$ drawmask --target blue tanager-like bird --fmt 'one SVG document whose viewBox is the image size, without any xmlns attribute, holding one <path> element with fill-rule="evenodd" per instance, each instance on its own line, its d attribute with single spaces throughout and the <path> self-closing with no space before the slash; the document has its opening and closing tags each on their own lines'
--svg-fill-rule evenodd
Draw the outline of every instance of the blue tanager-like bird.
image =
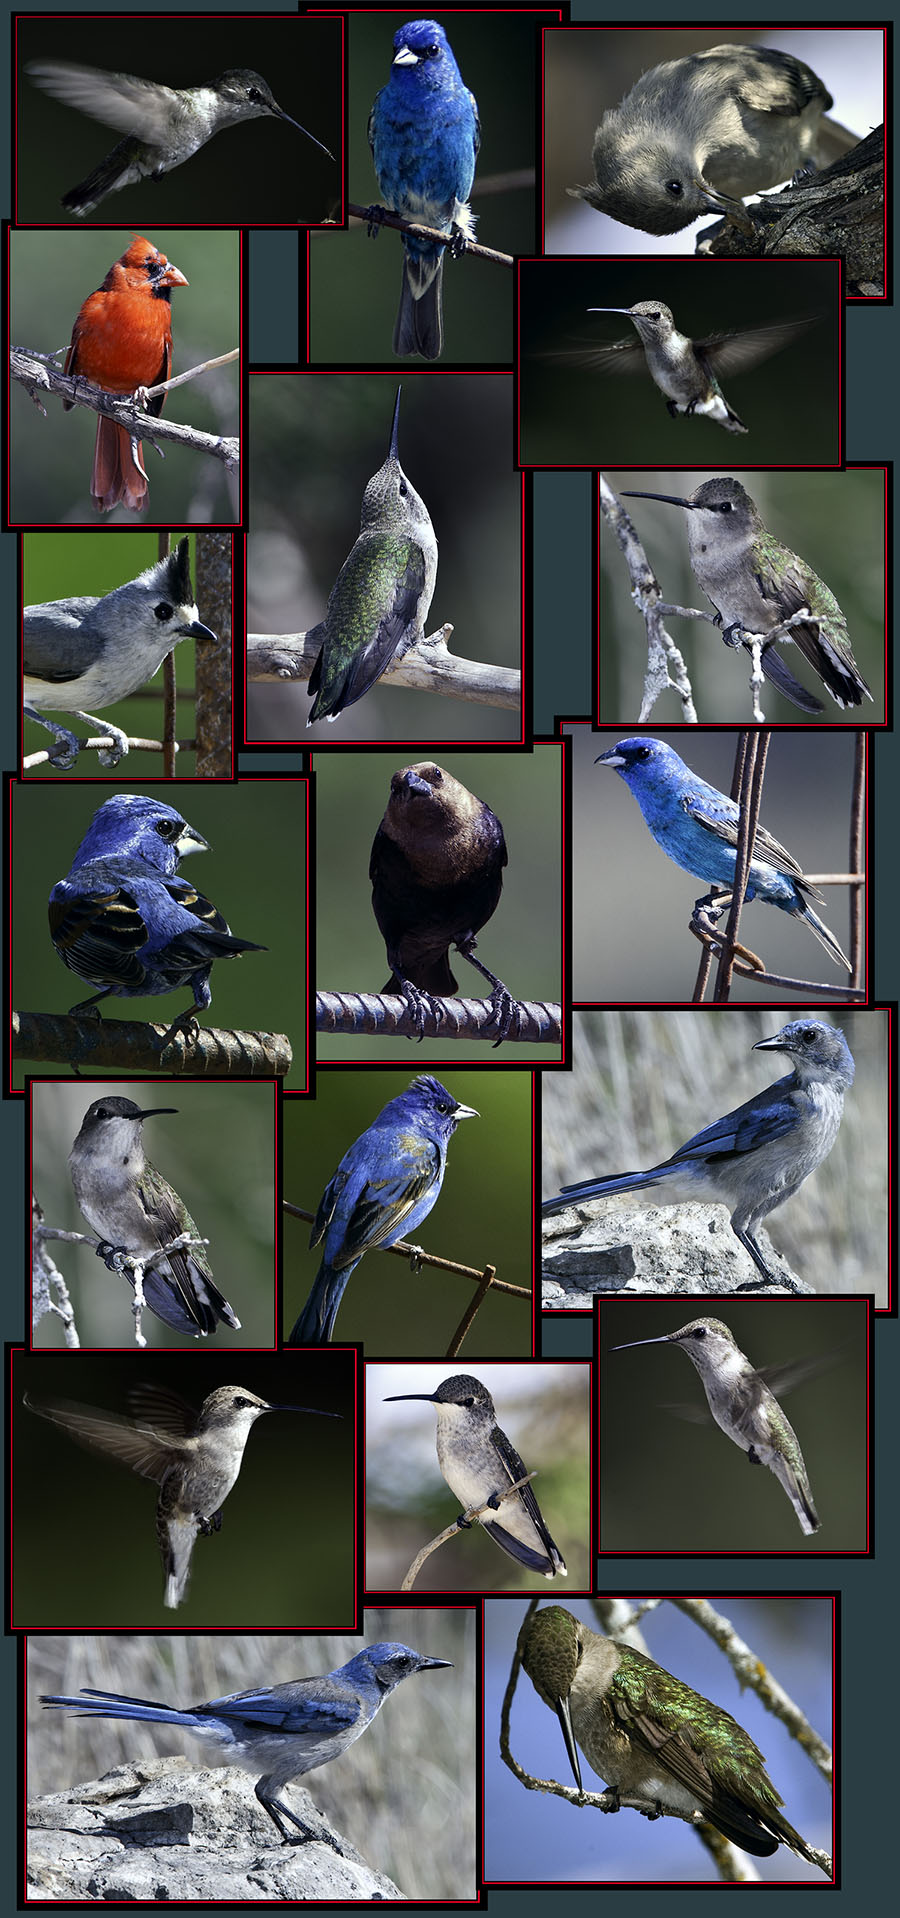
<svg viewBox="0 0 900 1918">
<path fill-rule="evenodd" d="M 188 987 L 193 992 L 193 1006 L 176 1017 L 163 1043 L 179 1028 L 196 1026 L 195 1012 L 211 1005 L 210 976 L 212 961 L 266 948 L 232 935 L 223 915 L 177 871 L 181 856 L 210 849 L 207 841 L 174 808 L 144 795 L 126 792 L 113 795 L 96 811 L 74 857 L 70 873 L 53 887 L 48 905 L 52 943 L 65 965 L 101 990 L 70 1009 L 80 1014 L 107 996 L 150 996 Z"/>
<path fill-rule="evenodd" d="M 733 884 L 740 809 L 735 801 L 699 778 L 663 740 L 638 736 L 621 740 L 594 761 L 616 769 L 640 805 L 647 826 L 659 846 L 677 865 L 702 879 L 728 887 Z M 752 851 L 745 898 L 748 902 L 758 898 L 804 921 L 835 961 L 853 970 L 836 939 L 807 901 L 824 897 L 806 878 L 790 853 L 763 828 L 758 825 Z"/>
<path fill-rule="evenodd" d="M 438 1199 L 445 1171 L 449 1141 L 459 1121 L 479 1113 L 456 1099 L 433 1075 L 421 1075 L 385 1106 L 369 1128 L 351 1145 L 322 1196 L 310 1237 L 311 1248 L 324 1241 L 322 1262 L 307 1302 L 287 1341 L 293 1345 L 325 1344 L 331 1340 L 338 1309 L 349 1278 L 364 1254 L 373 1247 L 390 1247 L 424 1221 Z"/>
<path fill-rule="evenodd" d="M 464 83 L 442 27 L 432 19 L 409 22 L 394 35 L 394 54 L 387 85 L 376 96 L 368 122 L 368 135 L 379 186 L 388 207 L 398 215 L 448 233 L 459 246 L 473 236 L 473 218 L 468 203 L 481 138 L 476 99 Z M 400 305 L 392 341 L 396 355 L 417 354 L 432 361 L 441 355 L 443 341 L 441 285 L 445 248 L 403 235 L 404 270 Z"/>
</svg>

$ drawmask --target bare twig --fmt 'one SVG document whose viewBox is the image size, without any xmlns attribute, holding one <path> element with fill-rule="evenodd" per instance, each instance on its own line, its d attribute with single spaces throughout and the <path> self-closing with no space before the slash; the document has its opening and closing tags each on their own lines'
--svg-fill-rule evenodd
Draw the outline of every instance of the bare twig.
<svg viewBox="0 0 900 1918">
<path fill-rule="evenodd" d="M 493 1516 L 504 1502 L 516 1493 L 535 1476 L 535 1471 L 527 1474 L 508 1487 L 496 1500 L 466 1511 L 418 1552 L 403 1580 L 400 1589 L 406 1591 L 411 1590 L 424 1563 L 432 1553 L 451 1538 L 458 1535 L 460 1529 L 470 1525 L 490 1512 Z"/>
<path fill-rule="evenodd" d="M 427 242 L 445 247 L 459 245 L 458 237 L 406 219 L 380 206 L 373 208 L 348 202 L 348 215 L 363 222 L 367 225 L 387 226 Z M 467 257 L 480 258 L 509 267 L 514 265 L 514 256 L 487 247 L 469 239 L 460 250 Z"/>
<path fill-rule="evenodd" d="M 472 1280 L 480 1286 L 485 1278 L 485 1271 L 467 1266 L 426 1252 L 404 1241 L 399 1241 L 390 1246 L 381 1246 L 379 1250 L 402 1258 L 407 1261 L 414 1255 L 419 1265 L 454 1273 Z M 492 1289 L 530 1302 L 532 1297 L 531 1289 L 493 1278 Z M 283 1199 L 283 1208 L 289 1215 L 310 1223 L 314 1223 L 316 1214 Z M 486 1271 L 495 1270 L 489 1267 Z"/>
<path fill-rule="evenodd" d="M 396 995 L 341 992 L 322 990 L 316 994 L 316 1030 L 327 1033 L 397 1035 L 416 1040 L 421 1035 L 405 1000 Z M 425 1012 L 423 1037 L 451 1040 L 461 1038 L 493 1042 L 498 1038 L 494 1006 L 490 1000 L 456 998 L 435 999 L 435 1004 L 441 1009 L 439 1022 L 430 1010 Z M 518 1031 L 511 1028 L 506 1037 L 506 1043 L 559 1044 L 562 1039 L 561 1006 L 553 1002 L 516 1002 L 520 1018 Z"/>
<path fill-rule="evenodd" d="M 518 711 L 521 701 L 521 675 L 517 670 L 474 661 L 450 653 L 446 644 L 454 628 L 447 623 L 394 662 L 381 675 L 382 682 Z M 253 634 L 247 635 L 247 675 L 249 681 L 307 681 L 321 649 L 321 639 L 308 640 L 307 632 L 280 636 Z"/>
<path fill-rule="evenodd" d="M 240 443 L 238 438 L 211 434 L 165 418 L 152 416 L 138 409 L 130 396 L 110 394 L 92 385 L 81 376 L 67 376 L 48 362 L 20 349 L 10 348 L 10 375 L 28 389 L 39 406 L 38 392 L 50 393 L 113 419 L 138 439 L 173 442 L 217 458 L 229 469 L 238 468 L 240 461 Z"/>
<path fill-rule="evenodd" d="M 620 545 L 632 584 L 632 597 L 646 625 L 648 657 L 639 722 L 647 721 L 658 698 L 671 686 L 681 698 L 683 719 L 690 724 L 698 722 L 690 682 L 683 656 L 662 621 L 665 614 L 683 613 L 685 609 L 668 606 L 662 602 L 661 589 L 628 513 L 612 490 L 604 476 L 598 474 L 600 506 Z"/>
<path fill-rule="evenodd" d="M 292 1062 L 292 1049 L 287 1035 L 201 1027 L 188 1035 L 183 1029 L 173 1034 L 164 1048 L 161 1043 L 169 1029 L 167 1025 L 104 1019 L 92 1020 L 89 1016 L 57 1015 L 13 1011 L 12 1018 L 12 1058 L 63 1064 L 79 1076 L 81 1067 L 98 1068 L 121 1066 L 124 1070 L 209 1077 L 275 1077 L 286 1074 Z"/>
</svg>

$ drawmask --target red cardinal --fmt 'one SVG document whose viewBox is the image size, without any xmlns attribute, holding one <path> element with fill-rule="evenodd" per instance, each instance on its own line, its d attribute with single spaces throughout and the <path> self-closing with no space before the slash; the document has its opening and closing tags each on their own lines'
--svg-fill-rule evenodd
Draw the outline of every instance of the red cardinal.
<svg viewBox="0 0 900 1918">
<path fill-rule="evenodd" d="M 101 288 L 86 298 L 76 319 L 63 371 L 80 375 L 109 392 L 130 394 L 140 387 L 149 387 L 170 378 L 172 353 L 171 288 L 189 285 L 184 275 L 146 239 L 138 236 L 108 273 Z M 92 497 L 99 511 L 109 510 L 121 502 L 139 512 L 146 506 L 149 486 L 138 443 L 125 428 L 102 416 L 98 420 L 91 484 Z M 149 400 L 148 410 L 157 416 L 161 412 L 165 395 Z M 73 402 L 63 402 L 67 411 Z"/>
</svg>

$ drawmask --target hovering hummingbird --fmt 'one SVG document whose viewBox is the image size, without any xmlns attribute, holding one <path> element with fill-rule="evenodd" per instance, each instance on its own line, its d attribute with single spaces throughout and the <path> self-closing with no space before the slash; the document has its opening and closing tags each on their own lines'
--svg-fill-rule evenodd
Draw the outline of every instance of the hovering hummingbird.
<svg viewBox="0 0 900 1918">
<path fill-rule="evenodd" d="M 133 1387 L 128 1395 L 133 1415 L 129 1420 L 94 1407 L 59 1399 L 37 1403 L 25 1395 L 28 1408 L 63 1429 L 70 1438 L 87 1449 L 112 1458 L 160 1486 L 155 1526 L 165 1574 L 164 1606 L 175 1609 L 185 1598 L 195 1540 L 221 1529 L 223 1504 L 238 1478 L 250 1429 L 259 1417 L 269 1412 L 295 1410 L 333 1418 L 341 1415 L 312 1408 L 270 1403 L 240 1386 L 221 1386 L 206 1398 L 199 1412 L 167 1387 L 143 1384 Z"/>
<path fill-rule="evenodd" d="M 756 228 L 742 203 L 743 196 L 779 186 L 807 165 L 827 165 L 857 143 L 857 137 L 825 114 L 834 101 L 821 80 L 806 64 L 781 50 L 745 44 L 726 44 L 667 61 L 642 74 L 621 104 L 606 111 L 594 135 L 594 182 L 567 190 L 615 220 L 653 234 L 677 233 L 710 211 L 723 214 L 750 237 Z"/>
<path fill-rule="evenodd" d="M 202 1244 L 165 1253 L 159 1250 L 184 1234 L 199 1241 L 200 1233 L 181 1199 L 144 1156 L 142 1133 L 145 1118 L 178 1112 L 171 1108 L 141 1109 L 130 1099 L 114 1096 L 95 1100 L 88 1109 L 67 1161 L 78 1205 L 101 1241 L 97 1251 L 109 1270 L 127 1278 L 134 1287 L 134 1277 L 124 1261 L 126 1256 L 146 1261 L 142 1286 L 147 1307 L 166 1324 L 193 1337 L 216 1331 L 219 1320 L 237 1331 L 241 1322 L 213 1282 L 211 1268 Z"/>
<path fill-rule="evenodd" d="M 276 117 L 300 131 L 333 160 L 333 156 L 325 146 L 280 108 L 265 80 L 250 68 L 230 69 L 207 85 L 175 89 L 135 76 L 57 61 L 34 61 L 27 68 L 35 83 L 61 101 L 126 134 L 89 176 L 64 195 L 61 203 L 80 218 L 88 214 L 109 194 L 147 178 L 158 179 L 192 157 L 216 133 L 239 122 L 265 116 Z"/>
<path fill-rule="evenodd" d="M 660 301 L 642 300 L 627 308 L 607 307 L 586 309 L 591 313 L 611 313 L 630 317 L 639 337 L 622 339 L 605 346 L 585 350 L 579 357 L 593 368 L 603 373 L 640 372 L 642 351 L 651 378 L 665 397 L 669 416 L 704 415 L 734 434 L 749 430 L 724 397 L 717 375 L 740 374 L 791 343 L 814 322 L 808 318 L 764 326 L 737 333 L 713 333 L 694 341 L 677 331 L 671 309 Z"/>
<path fill-rule="evenodd" d="M 766 1772 L 763 1754 L 734 1718 L 640 1652 L 592 1631 L 565 1609 L 554 1605 L 535 1612 L 523 1623 L 518 1642 L 523 1665 L 542 1701 L 558 1716 L 578 1789 L 583 1790 L 577 1744 L 595 1771 L 614 1792 L 652 1798 L 660 1812 L 706 1819 L 731 1842 L 755 1856 L 772 1856 L 781 1842 L 821 1870 L 827 1867 L 780 1813 L 781 1800 Z"/>
<path fill-rule="evenodd" d="M 809 611 L 809 622 L 797 624 L 777 636 L 777 644 L 795 643 L 840 708 L 855 706 L 874 696 L 855 663 L 845 617 L 835 597 L 811 566 L 769 532 L 753 499 L 733 476 L 706 480 L 688 497 L 626 491 L 623 497 L 642 497 L 678 505 L 686 510 L 690 562 L 696 578 L 715 609 L 725 642 L 732 647 L 748 646 L 747 634 L 765 637 L 798 612 Z M 807 712 L 822 711 L 822 703 L 797 681 L 770 640 L 762 649 L 762 670 L 767 679 L 792 703 Z"/>
<path fill-rule="evenodd" d="M 565 1561 L 547 1530 L 530 1482 L 520 1486 L 516 1493 L 499 1505 L 500 1495 L 527 1475 L 527 1470 L 514 1446 L 497 1423 L 493 1398 L 485 1386 L 471 1375 L 456 1375 L 444 1381 L 433 1394 L 390 1395 L 388 1402 L 415 1400 L 433 1403 L 437 1409 L 437 1455 L 444 1479 L 466 1512 L 491 1503 L 498 1514 L 494 1521 L 482 1516 L 479 1522 L 496 1544 L 522 1565 L 549 1578 L 568 1573 Z M 456 1522 L 461 1527 L 468 1523 L 462 1515 Z"/>
<path fill-rule="evenodd" d="M 392 663 L 422 639 L 436 581 L 437 543 L 428 509 L 401 468 L 398 450 L 399 405 L 402 388 L 398 386 L 387 459 L 365 488 L 358 537 L 341 569 L 329 597 L 325 619 L 307 633 L 307 641 L 321 646 L 308 683 L 309 695 L 315 699 L 306 724 L 325 719 L 335 720 L 344 709 L 364 696 Z"/>
<path fill-rule="evenodd" d="M 820 1525 L 800 1447 L 793 1430 L 766 1381 L 766 1369 L 756 1370 L 736 1344 L 733 1334 L 723 1321 L 712 1318 L 700 1318 L 661 1338 L 629 1342 L 609 1349 L 621 1350 L 652 1343 L 680 1344 L 699 1373 L 713 1419 L 726 1435 L 747 1454 L 750 1464 L 765 1464 L 779 1480 L 791 1503 L 805 1535 L 814 1534 Z"/>
</svg>

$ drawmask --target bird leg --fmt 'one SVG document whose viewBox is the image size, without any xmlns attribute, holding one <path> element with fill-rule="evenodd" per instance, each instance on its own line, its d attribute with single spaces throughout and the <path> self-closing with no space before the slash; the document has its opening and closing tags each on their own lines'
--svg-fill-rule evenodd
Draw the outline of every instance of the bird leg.
<svg viewBox="0 0 900 1918">
<path fill-rule="evenodd" d="M 271 1775 L 267 1774 L 259 1779 L 254 1789 L 259 1801 L 271 1818 L 284 1842 L 294 1844 L 320 1841 L 329 1844 L 340 1856 L 344 1856 L 338 1843 L 325 1830 L 317 1834 L 297 1816 L 283 1801 L 269 1795 L 265 1788 L 271 1783 Z M 285 1829 L 282 1819 L 288 1819 L 297 1829 L 299 1836 L 294 1836 Z"/>
<path fill-rule="evenodd" d="M 111 1242 L 100 1241 L 95 1249 L 97 1256 L 103 1258 L 108 1270 L 120 1276 L 125 1276 L 125 1265 L 130 1257 L 126 1247 L 116 1247 Z"/>
<path fill-rule="evenodd" d="M 80 749 L 81 743 L 74 734 L 67 729 L 41 717 L 35 709 L 26 703 L 23 708 L 24 715 L 47 730 L 64 749 L 51 752 L 51 763 L 63 770 L 69 770 L 75 763 Z"/>
<path fill-rule="evenodd" d="M 161 1051 L 177 1032 L 184 1031 L 186 1038 L 194 1039 L 199 1033 L 200 1028 L 195 1013 L 195 1008 L 192 1006 L 177 1016 L 165 1033 L 160 1043 Z"/>
<path fill-rule="evenodd" d="M 424 1037 L 426 1013 L 430 1013 L 438 1029 L 445 1016 L 443 1007 L 438 999 L 426 991 L 417 987 L 394 967 L 399 997 L 403 998 L 418 1035 L 418 1042 L 421 1043 Z"/>
<path fill-rule="evenodd" d="M 490 998 L 494 1009 L 494 1022 L 498 1029 L 498 1037 L 494 1044 L 495 1049 L 508 1035 L 510 1028 L 514 1023 L 517 1038 L 521 1030 L 522 1020 L 521 1007 L 498 977 L 494 974 L 475 957 L 473 950 L 475 943 L 474 934 L 456 942 L 456 950 L 488 980 L 492 987 Z"/>
<path fill-rule="evenodd" d="M 193 1515 L 201 1534 L 208 1537 L 221 1529 L 222 1521 L 222 1511 L 220 1507 L 218 1510 L 208 1517 L 194 1511 Z"/>
<path fill-rule="evenodd" d="M 129 750 L 129 738 L 126 732 L 106 720 L 102 721 L 85 712 L 77 711 L 75 715 L 85 723 L 96 727 L 101 734 L 107 733 L 112 742 L 111 748 L 98 748 L 99 763 L 106 769 L 114 769 Z"/>
<path fill-rule="evenodd" d="M 389 210 L 377 204 L 372 204 L 366 210 L 367 232 L 369 238 L 376 239 L 381 231 L 385 213 Z"/>
</svg>

